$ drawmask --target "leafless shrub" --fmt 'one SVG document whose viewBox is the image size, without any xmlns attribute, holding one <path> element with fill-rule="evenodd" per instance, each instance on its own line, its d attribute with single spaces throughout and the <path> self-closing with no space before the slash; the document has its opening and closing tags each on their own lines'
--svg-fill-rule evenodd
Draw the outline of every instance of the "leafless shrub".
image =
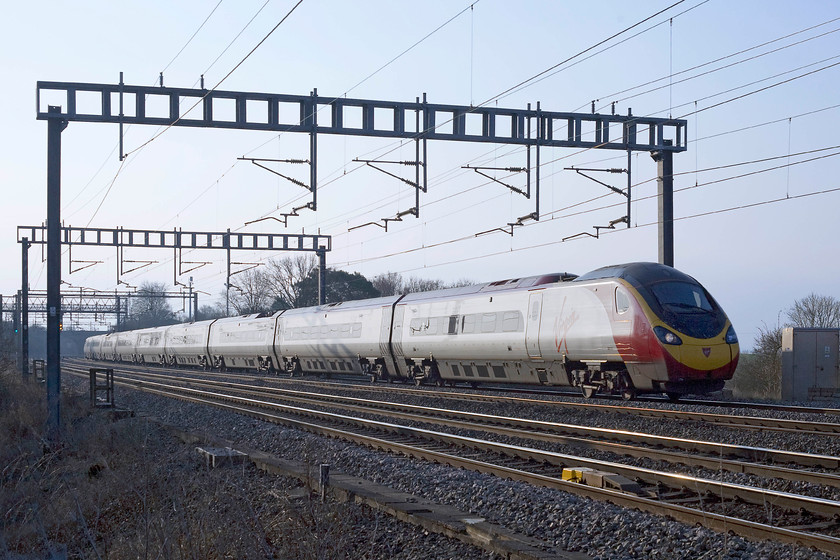
<svg viewBox="0 0 840 560">
<path fill-rule="evenodd" d="M 810 293 L 810 294 L 794 302 L 794 305 L 786 313 L 791 326 L 809 328 L 835 328 L 840 327 L 840 300 L 831 296 L 827 296 Z"/>
<path fill-rule="evenodd" d="M 15 372 L 7 371 L 0 375 L 0 530 L 0 556 L 15 558 L 95 558 L 99 559 L 152 558 L 210 559 L 219 558 L 297 558 L 311 560 L 330 558 L 376 558 L 379 554 L 366 552 L 371 545 L 356 529 L 363 522 L 357 506 L 322 502 L 307 492 L 296 498 L 289 495 L 297 483 L 258 471 L 250 465 L 209 470 L 190 447 L 176 443 L 156 426 L 139 418 L 112 422 L 104 415 L 89 413 L 83 396 L 68 396 L 62 402 L 63 422 L 62 445 L 49 445 L 44 438 L 45 410 L 43 385 L 22 382 Z M 304 456 L 313 466 L 319 464 L 315 452 L 306 448 Z"/>
<path fill-rule="evenodd" d="M 737 369 L 729 385 L 736 397 L 744 398 L 777 399 L 781 398 L 781 366 L 782 326 L 769 327 L 764 323 L 755 339 L 753 353 L 742 355 Z"/>
</svg>

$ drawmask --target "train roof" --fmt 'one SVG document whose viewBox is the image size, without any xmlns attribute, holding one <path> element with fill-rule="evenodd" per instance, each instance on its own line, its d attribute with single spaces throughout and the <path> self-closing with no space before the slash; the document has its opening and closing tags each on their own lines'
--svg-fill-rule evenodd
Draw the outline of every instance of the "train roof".
<svg viewBox="0 0 840 560">
<path fill-rule="evenodd" d="M 645 262 L 635 262 L 603 267 L 590 272 L 578 277 L 573 281 L 580 282 L 611 278 L 621 278 L 631 282 L 645 285 L 667 279 L 698 283 L 695 279 L 682 272 L 664 264 Z"/>
<path fill-rule="evenodd" d="M 357 308 L 362 308 L 392 305 L 400 296 L 387 296 L 385 297 L 329 303 L 319 306 L 289 309 L 282 312 L 282 316 L 286 317 L 298 314 L 304 314 L 316 311 L 322 311 L 345 310 Z"/>
<path fill-rule="evenodd" d="M 565 272 L 555 273 L 501 280 L 492 282 L 425 292 L 408 293 L 400 303 L 433 299 L 444 297 L 467 295 L 482 293 L 522 289 L 574 280 L 578 275 Z"/>
<path fill-rule="evenodd" d="M 421 292 L 409 293 L 402 297 L 398 295 L 369 299 L 330 303 L 320 306 L 291 309 L 283 312 L 283 316 L 290 316 L 301 313 L 307 313 L 317 310 L 325 311 L 342 310 L 390 305 L 399 299 L 401 303 L 414 302 L 449 297 L 475 294 L 528 288 L 562 282 L 567 282 L 577 278 L 577 275 L 566 272 L 560 272 L 540 275 L 514 278 L 485 283 Z"/>
</svg>

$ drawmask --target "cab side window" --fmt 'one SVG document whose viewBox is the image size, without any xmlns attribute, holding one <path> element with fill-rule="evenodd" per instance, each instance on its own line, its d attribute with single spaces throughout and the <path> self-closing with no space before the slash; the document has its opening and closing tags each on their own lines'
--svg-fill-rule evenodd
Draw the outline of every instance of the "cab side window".
<svg viewBox="0 0 840 560">
<path fill-rule="evenodd" d="M 616 288 L 615 293 L 615 300 L 616 310 L 618 314 L 623 314 L 629 309 L 630 305 L 629 298 L 622 288 Z"/>
</svg>

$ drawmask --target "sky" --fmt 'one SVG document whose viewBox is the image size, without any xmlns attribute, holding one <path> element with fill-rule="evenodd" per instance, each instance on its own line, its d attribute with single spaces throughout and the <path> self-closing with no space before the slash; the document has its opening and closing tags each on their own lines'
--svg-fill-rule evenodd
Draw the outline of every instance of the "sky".
<svg viewBox="0 0 840 560">
<path fill-rule="evenodd" d="M 40 224 L 46 217 L 46 122 L 36 120 L 36 81 L 119 83 L 154 86 L 163 70 L 165 86 L 196 88 L 203 73 L 206 86 L 231 91 L 303 94 L 409 102 L 424 94 L 435 103 L 523 108 L 529 103 L 553 111 L 608 112 L 687 119 L 688 150 L 675 154 L 675 267 L 699 279 L 725 309 L 747 349 L 761 328 L 785 322 L 785 309 L 811 292 L 840 298 L 838 244 L 840 129 L 840 5 L 832 2 L 738 1 L 705 0 L 578 3 L 536 0 L 512 3 L 501 0 L 407 2 L 315 0 L 192 0 L 175 3 L 152 0 L 138 4 L 99 1 L 7 3 L 0 43 L 0 113 L 5 133 L 0 136 L 0 294 L 13 295 L 22 285 L 16 226 Z M 127 160 L 119 162 L 117 125 L 71 122 L 62 135 L 62 220 L 72 226 L 328 234 L 334 238 L 327 265 L 370 277 L 387 272 L 431 279 L 489 281 L 557 271 L 581 274 L 608 264 L 658 260 L 656 164 L 647 152 L 632 154 L 632 227 L 562 240 L 624 216 L 624 198 L 564 167 L 627 168 L 626 152 L 543 147 L 541 154 L 540 220 L 506 233 L 474 234 L 500 227 L 533 211 L 536 203 L 461 166 L 524 167 L 525 149 L 499 144 L 430 141 L 427 154 L 428 192 L 421 195 L 420 216 L 382 227 L 360 225 L 393 216 L 414 206 L 414 189 L 353 159 L 414 159 L 414 143 L 384 139 L 318 135 L 318 212 L 303 211 L 285 226 L 276 220 L 250 221 L 286 212 L 309 201 L 309 191 L 238 158 L 308 159 L 309 137 L 304 134 L 130 125 L 123 135 Z M 66 289 L 111 289 L 162 281 L 176 291 L 173 255 L 167 251 L 125 250 L 124 260 L 156 262 L 119 277 L 115 249 L 77 248 L 61 262 Z M 224 252 L 184 253 L 184 261 L 214 261 L 176 279 L 202 292 L 202 305 L 216 299 L 226 281 Z M 46 289 L 46 271 L 39 246 L 30 250 L 30 288 Z M 256 263 L 286 254 L 235 253 L 235 262 Z M 305 182 L 307 166 L 286 164 L 275 169 Z M 624 189 L 627 175 L 599 173 L 596 178 Z M 496 177 L 521 188 L 525 178 L 498 172 Z M 386 168 L 411 179 L 411 168 Z M 41 105 L 63 103 L 62 99 L 44 98 Z"/>
</svg>

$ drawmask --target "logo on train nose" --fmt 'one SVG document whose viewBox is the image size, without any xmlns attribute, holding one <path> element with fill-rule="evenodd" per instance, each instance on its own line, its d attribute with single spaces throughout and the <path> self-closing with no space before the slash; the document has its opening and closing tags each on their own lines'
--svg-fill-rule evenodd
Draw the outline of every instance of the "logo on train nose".
<svg viewBox="0 0 840 560">
<path fill-rule="evenodd" d="M 709 347 L 705 347 L 701 349 L 705 357 L 709 357 L 711 353 L 711 348 Z"/>
</svg>

